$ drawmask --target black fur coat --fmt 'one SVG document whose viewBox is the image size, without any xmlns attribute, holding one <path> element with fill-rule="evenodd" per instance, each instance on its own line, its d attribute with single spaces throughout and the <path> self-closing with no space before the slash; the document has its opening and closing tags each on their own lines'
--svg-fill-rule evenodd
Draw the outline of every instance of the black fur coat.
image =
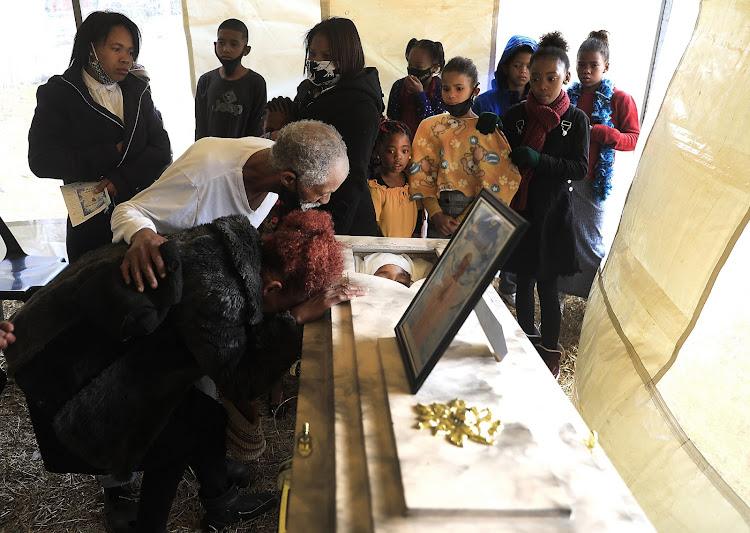
<svg viewBox="0 0 750 533">
<path fill-rule="evenodd" d="M 203 374 L 212 377 L 223 396 L 235 401 L 248 401 L 262 394 L 273 381 L 300 356 L 301 329 L 288 312 L 265 317 L 262 312 L 261 252 L 259 235 L 244 216 L 230 216 L 174 235 L 160 248 L 169 272 L 157 289 L 139 293 L 123 283 L 119 268 L 127 247 L 113 244 L 88 253 L 33 296 L 13 318 L 17 342 L 5 351 L 10 372 L 25 393 L 46 469 L 59 472 L 104 472 L 122 474 L 136 470 L 142 458 L 194 381 Z"/>
</svg>

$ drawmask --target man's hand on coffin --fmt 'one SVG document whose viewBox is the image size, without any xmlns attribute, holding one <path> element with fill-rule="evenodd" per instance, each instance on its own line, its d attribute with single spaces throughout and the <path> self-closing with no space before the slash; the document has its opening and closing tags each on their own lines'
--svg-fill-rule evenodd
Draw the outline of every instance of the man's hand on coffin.
<svg viewBox="0 0 750 533">
<path fill-rule="evenodd" d="M 348 301 L 356 297 L 366 295 L 368 290 L 367 287 L 347 284 L 342 284 L 321 291 L 304 302 L 291 309 L 291 314 L 299 325 L 304 324 L 316 320 L 324 315 L 328 309 L 342 302 Z"/>
<path fill-rule="evenodd" d="M 144 280 L 154 290 L 158 285 L 156 274 L 161 278 L 166 277 L 166 268 L 158 247 L 167 240 L 149 228 L 143 228 L 131 236 L 131 244 L 120 267 L 126 285 L 133 283 L 138 292 L 144 292 Z"/>
</svg>

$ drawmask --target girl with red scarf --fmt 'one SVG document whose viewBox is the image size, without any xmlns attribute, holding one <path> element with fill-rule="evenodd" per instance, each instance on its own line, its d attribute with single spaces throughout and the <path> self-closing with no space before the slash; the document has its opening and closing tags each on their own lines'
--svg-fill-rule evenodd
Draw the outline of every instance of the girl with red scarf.
<svg viewBox="0 0 750 533">
<path fill-rule="evenodd" d="M 563 88 L 570 80 L 570 62 L 567 54 L 568 44 L 559 32 L 544 34 L 531 58 L 530 91 L 526 100 L 510 108 L 504 118 L 504 132 L 512 148 L 510 157 L 522 174 L 521 184 L 510 205 L 531 224 L 503 269 L 517 274 L 516 308 L 519 325 L 531 338 L 551 372 L 558 377 L 562 349 L 558 343 L 561 319 L 557 286 L 559 276 L 571 276 L 579 271 L 572 221 L 573 213 L 571 207 L 572 181 L 582 180 L 588 171 L 589 121 L 585 113 L 573 106 Z M 541 309 L 541 337 L 534 323 L 534 287 L 536 283 Z"/>
</svg>

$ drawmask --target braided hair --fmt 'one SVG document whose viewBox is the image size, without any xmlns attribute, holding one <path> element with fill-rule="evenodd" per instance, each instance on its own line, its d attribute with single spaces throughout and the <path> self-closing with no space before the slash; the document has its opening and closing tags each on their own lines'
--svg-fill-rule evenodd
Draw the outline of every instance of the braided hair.
<svg viewBox="0 0 750 533">
<path fill-rule="evenodd" d="M 564 64 L 566 71 L 570 71 L 570 61 L 567 54 L 568 46 L 567 42 L 559 31 L 555 31 L 543 35 L 539 41 L 537 50 L 532 55 L 530 62 L 532 65 L 536 59 L 552 57 L 556 58 Z"/>
<path fill-rule="evenodd" d="M 445 58 L 443 46 L 441 42 L 427 39 L 417 40 L 416 38 L 412 38 L 408 43 L 406 47 L 405 56 L 408 62 L 410 50 L 417 48 L 426 51 L 432 59 L 433 65 L 438 64 L 440 68 L 437 73 L 441 72 L 445 64 Z"/>
<path fill-rule="evenodd" d="M 375 142 L 373 152 L 370 161 L 370 174 L 374 179 L 380 173 L 381 165 L 379 154 L 391 136 L 395 134 L 403 134 L 407 136 L 410 142 L 413 140 L 411 131 L 407 125 L 403 122 L 389 119 L 381 117 L 377 136 Z"/>
<path fill-rule="evenodd" d="M 271 112 L 279 112 L 294 118 L 297 119 L 298 104 L 288 97 L 283 97 L 279 96 L 273 98 L 269 101 L 267 103 L 264 110 L 264 116 Z"/>
</svg>

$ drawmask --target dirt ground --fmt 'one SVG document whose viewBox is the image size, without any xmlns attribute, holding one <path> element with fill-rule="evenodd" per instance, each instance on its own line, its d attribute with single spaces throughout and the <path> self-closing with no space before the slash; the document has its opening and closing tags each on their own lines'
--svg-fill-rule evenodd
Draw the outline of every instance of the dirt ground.
<svg viewBox="0 0 750 533">
<path fill-rule="evenodd" d="M 38 450 L 23 394 L 14 382 L 10 381 L 0 397 L 0 533 L 40 532 L 51 533 L 85 532 L 98 533 L 103 531 L 103 494 L 92 475 L 54 474 L 45 471 Z M 283 379 L 284 398 L 289 408 L 282 417 L 271 417 L 264 401 L 260 402 L 263 429 L 267 442 L 267 449 L 258 461 L 254 462 L 259 472 L 258 479 L 247 491 L 276 490 L 279 465 L 292 456 L 298 378 L 286 374 Z M 561 374 L 558 381 L 569 397 L 571 390 L 580 333 L 586 301 L 575 297 L 567 297 L 565 304 L 560 342 L 566 350 L 566 356 L 561 365 Z M 192 472 L 186 472 L 173 505 L 168 526 L 168 532 L 187 532 L 198 531 L 201 511 L 197 496 L 198 485 Z M 227 529 L 232 532 L 257 532 L 270 533 L 278 530 L 278 509 L 252 521 Z M 14 302 L 4 302 L 5 316 L 9 316 L 19 305 Z M 5 367 L 4 357 L 0 356 L 0 366 Z"/>
</svg>

